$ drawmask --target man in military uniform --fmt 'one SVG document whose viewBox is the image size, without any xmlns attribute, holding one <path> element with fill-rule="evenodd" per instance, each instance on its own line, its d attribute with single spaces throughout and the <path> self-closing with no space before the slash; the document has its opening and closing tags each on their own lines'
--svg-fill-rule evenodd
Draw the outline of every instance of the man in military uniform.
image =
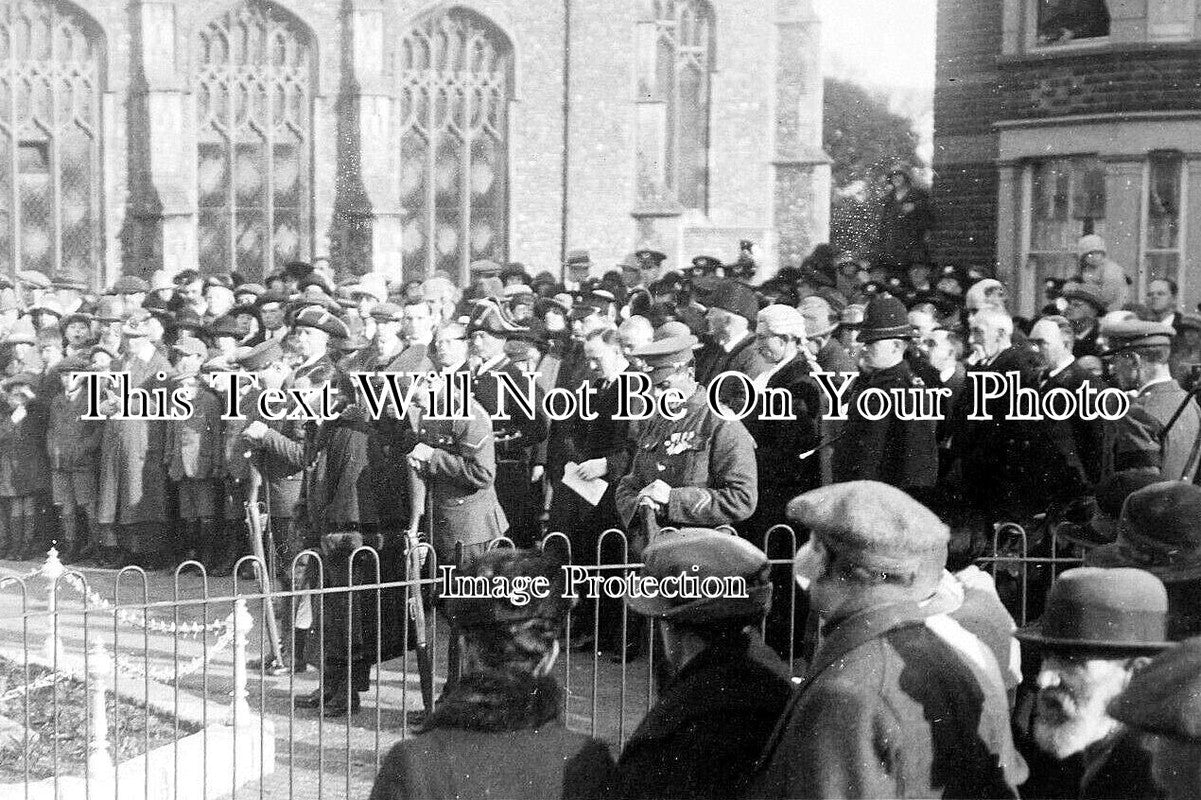
<svg viewBox="0 0 1201 800">
<path fill-rule="evenodd" d="M 498 470 L 492 422 L 484 408 L 472 398 L 467 399 L 469 419 L 430 419 L 427 414 L 442 402 L 442 382 L 434 381 L 418 394 L 422 412 L 417 423 L 417 442 L 408 455 L 408 463 L 425 483 L 428 496 L 424 530 L 432 532 L 431 543 L 439 566 L 467 563 L 485 551 L 489 541 L 506 534 L 509 524 L 494 487 Z M 459 678 L 461 645 L 458 634 L 451 631 L 446 688 L 453 687 Z M 433 614 L 427 614 L 427 626 L 433 623 Z M 433 642 L 433 629 L 429 627 L 428 638 Z M 451 406 L 457 405 L 457 400 L 452 398 Z"/>
<path fill-rule="evenodd" d="M 641 508 L 649 508 L 658 524 L 682 527 L 732 525 L 747 519 L 755 510 L 757 499 L 757 474 L 753 440 L 741 422 L 722 419 L 709 405 L 705 389 L 697 383 L 694 374 L 693 351 L 699 342 L 683 323 L 671 322 L 659 327 L 651 344 L 635 350 L 632 355 L 645 363 L 656 396 L 674 389 L 683 399 L 683 416 L 675 421 L 657 413 L 648 420 L 631 423 L 629 438 L 633 452 L 630 469 L 617 486 L 616 497 L 618 512 L 628 530 L 637 524 Z M 655 531 L 641 530 L 641 537 L 632 530 L 633 541 L 650 537 Z"/>
<path fill-rule="evenodd" d="M 512 538 L 519 547 L 531 547 L 537 537 L 542 494 L 533 485 L 541 480 L 545 466 L 536 462 L 540 445 L 548 436 L 548 421 L 543 412 L 543 392 L 535 386 L 535 415 L 531 417 L 523 412 L 501 387 L 503 376 L 508 376 L 524 396 L 527 377 L 505 354 L 505 343 L 511 337 L 528 331 L 514 325 L 497 302 L 478 303 L 467 328 L 472 354 L 477 361 L 471 384 L 472 394 L 492 420 L 497 459 L 496 489 L 510 525 Z M 504 410 L 510 419 L 497 419 L 502 395 L 505 399 Z"/>
<path fill-rule="evenodd" d="M 1163 480 L 1194 480 L 1197 470 L 1201 433 L 1201 411 L 1170 373 L 1169 355 L 1175 330 L 1166 323 L 1133 319 L 1106 324 L 1101 331 L 1110 344 L 1106 356 L 1111 362 L 1116 380 L 1123 389 L 1136 392 L 1129 411 L 1122 419 L 1107 425 L 1103 472 L 1109 474 L 1134 469 L 1160 469 Z M 1179 410 L 1179 416 L 1169 429 L 1168 424 Z"/>
<path fill-rule="evenodd" d="M 904 356 L 912 331 L 904 304 L 890 295 L 879 295 L 868 304 L 859 339 L 864 343 L 860 358 L 861 371 L 847 391 L 847 418 L 834 441 L 832 464 L 834 482 L 874 480 L 900 487 L 934 486 L 938 475 L 938 458 L 935 420 L 912 421 L 901 419 L 895 410 L 880 419 L 868 419 L 859 411 L 858 400 L 863 393 L 874 388 L 889 394 L 895 389 L 922 388 L 921 382 L 912 373 Z"/>
</svg>

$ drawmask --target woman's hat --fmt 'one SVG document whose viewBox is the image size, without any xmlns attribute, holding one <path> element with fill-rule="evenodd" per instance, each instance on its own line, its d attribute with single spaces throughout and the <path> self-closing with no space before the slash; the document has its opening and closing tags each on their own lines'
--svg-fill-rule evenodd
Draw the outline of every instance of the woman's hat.
<svg viewBox="0 0 1201 800">
<path fill-rule="evenodd" d="M 454 625 L 466 632 L 503 632 L 514 626 L 533 620 L 542 620 L 556 630 L 561 629 L 573 604 L 571 598 L 565 597 L 566 579 L 561 562 L 539 551 L 508 548 L 497 548 L 486 552 L 457 571 L 458 575 L 475 579 L 483 578 L 488 583 L 515 586 L 519 577 L 526 583 L 543 577 L 549 587 L 545 597 L 530 597 L 522 604 L 507 591 L 504 598 L 455 597 L 447 601 L 447 613 Z"/>
</svg>

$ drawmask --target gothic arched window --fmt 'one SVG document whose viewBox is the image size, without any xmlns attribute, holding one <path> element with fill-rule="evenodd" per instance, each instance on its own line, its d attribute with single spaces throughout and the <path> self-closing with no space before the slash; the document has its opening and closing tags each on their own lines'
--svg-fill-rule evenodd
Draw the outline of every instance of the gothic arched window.
<svg viewBox="0 0 1201 800">
<path fill-rule="evenodd" d="M 40 0 L 12 0 L 0 3 L 0 270 L 11 274 L 20 269 L 36 269 L 54 278 L 72 278 L 92 285 L 101 278 L 100 147 L 101 42 L 89 21 L 62 4 Z"/>
<path fill-rule="evenodd" d="M 312 243 L 311 190 L 313 53 L 309 36 L 295 20 L 265 2 L 247 0 L 208 24 L 198 35 L 197 109 L 198 113 L 199 263 L 204 272 L 225 273 L 234 270 L 249 278 L 264 276 L 281 263 L 309 256 Z"/>
<path fill-rule="evenodd" d="M 708 202 L 708 175 L 710 80 L 712 67 L 713 18 L 708 4 L 702 0 L 654 0 L 654 18 L 656 33 L 656 98 L 665 104 L 664 157 L 666 187 L 684 208 L 706 210 Z"/>
<path fill-rule="evenodd" d="M 438 268 L 465 280 L 469 262 L 481 259 L 504 261 L 507 257 L 507 155 L 508 141 L 507 110 L 511 89 L 512 50 L 506 38 L 490 23 L 466 9 L 453 8 L 422 20 L 403 37 L 398 53 L 399 106 L 401 142 L 401 202 L 408 215 L 403 234 L 404 274 L 421 278 Z"/>
</svg>

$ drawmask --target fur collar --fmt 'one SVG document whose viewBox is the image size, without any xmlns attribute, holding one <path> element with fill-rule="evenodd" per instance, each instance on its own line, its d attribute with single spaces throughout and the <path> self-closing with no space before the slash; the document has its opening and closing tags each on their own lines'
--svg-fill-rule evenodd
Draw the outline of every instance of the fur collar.
<svg viewBox="0 0 1201 800">
<path fill-rule="evenodd" d="M 536 728 L 559 717 L 562 706 L 561 690 L 553 677 L 533 678 L 527 675 L 515 675 L 496 672 L 477 672 L 463 677 L 455 688 L 439 702 L 425 729 L 448 727 L 489 732 L 511 731 Z"/>
</svg>

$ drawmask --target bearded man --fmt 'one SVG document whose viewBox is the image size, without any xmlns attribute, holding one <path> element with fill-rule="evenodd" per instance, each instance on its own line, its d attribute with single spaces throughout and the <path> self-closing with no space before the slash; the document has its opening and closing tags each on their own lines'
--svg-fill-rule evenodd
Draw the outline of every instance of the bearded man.
<svg viewBox="0 0 1201 800">
<path fill-rule="evenodd" d="M 1109 715 L 1107 705 L 1126 689 L 1135 673 L 1145 667 L 1156 653 L 1170 646 L 1167 640 L 1167 595 L 1163 583 L 1149 572 L 1130 568 L 1106 569 L 1086 567 L 1064 571 L 1051 588 L 1043 618 L 1017 632 L 1017 639 L 1040 650 L 1041 658 L 1033 716 L 1028 728 L 1035 745 L 1054 760 L 1031 759 L 1031 780 L 1021 788 L 1023 796 L 1046 797 L 1063 795 L 1064 774 L 1079 775 L 1078 786 L 1067 786 L 1069 796 L 1085 798 L 1157 798 L 1145 738 Z"/>
</svg>

